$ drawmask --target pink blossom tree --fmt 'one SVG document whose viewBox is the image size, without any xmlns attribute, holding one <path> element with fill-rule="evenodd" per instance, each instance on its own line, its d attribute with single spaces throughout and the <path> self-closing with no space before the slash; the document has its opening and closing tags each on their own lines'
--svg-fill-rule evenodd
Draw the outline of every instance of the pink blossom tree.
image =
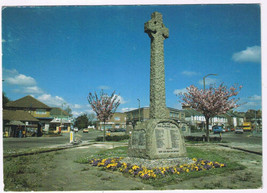
<svg viewBox="0 0 267 193">
<path fill-rule="evenodd" d="M 90 92 L 87 98 L 89 103 L 96 114 L 99 121 L 104 123 L 103 136 L 103 141 L 105 141 L 106 132 L 105 127 L 106 121 L 110 119 L 115 112 L 120 103 L 120 100 L 118 99 L 118 95 L 115 94 L 115 90 L 110 96 L 102 91 L 104 90 L 102 90 L 98 96 L 96 92 L 93 94 Z"/>
<path fill-rule="evenodd" d="M 232 109 L 237 107 L 241 105 L 236 103 L 240 100 L 238 99 L 232 98 L 236 96 L 237 96 L 242 87 L 242 86 L 236 87 L 238 86 L 233 86 L 228 89 L 227 87 L 223 85 L 223 82 L 217 89 L 215 86 L 211 85 L 209 89 L 205 90 L 200 90 L 192 84 L 190 87 L 187 87 L 187 93 L 180 93 L 179 96 L 182 100 L 182 105 L 187 105 L 204 115 L 206 122 L 206 138 L 209 143 L 209 119 L 215 116 L 220 114 L 224 114 L 231 109 Z"/>
</svg>

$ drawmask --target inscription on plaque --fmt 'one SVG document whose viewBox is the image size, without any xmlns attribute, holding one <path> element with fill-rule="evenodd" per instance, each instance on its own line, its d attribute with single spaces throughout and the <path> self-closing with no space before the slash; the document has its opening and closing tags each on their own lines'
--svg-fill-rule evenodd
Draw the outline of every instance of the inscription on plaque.
<svg viewBox="0 0 267 193">
<path fill-rule="evenodd" d="M 155 136 L 157 148 L 157 152 L 161 154 L 162 153 L 175 153 L 179 152 L 179 131 L 177 126 L 171 123 L 160 123 L 156 126 L 155 131 Z"/>
<path fill-rule="evenodd" d="M 179 148 L 179 139 L 177 131 L 173 130 L 170 130 L 171 140 L 172 144 L 172 148 Z"/>
<path fill-rule="evenodd" d="M 165 138 L 164 134 L 164 130 L 160 129 L 155 129 L 156 138 L 157 148 L 163 148 L 165 146 L 164 141 L 164 136 Z"/>
</svg>

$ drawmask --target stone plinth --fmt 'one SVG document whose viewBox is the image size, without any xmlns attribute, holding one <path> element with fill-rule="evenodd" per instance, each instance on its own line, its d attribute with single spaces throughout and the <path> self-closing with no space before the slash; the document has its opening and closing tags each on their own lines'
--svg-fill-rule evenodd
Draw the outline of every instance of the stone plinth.
<svg viewBox="0 0 267 193">
<path fill-rule="evenodd" d="M 179 128 L 178 124 L 174 121 L 166 119 L 153 119 L 140 123 L 138 123 L 133 132 L 131 137 L 129 141 L 128 152 L 129 157 L 136 157 L 150 159 L 175 158 L 186 156 L 186 151 L 183 137 Z"/>
</svg>

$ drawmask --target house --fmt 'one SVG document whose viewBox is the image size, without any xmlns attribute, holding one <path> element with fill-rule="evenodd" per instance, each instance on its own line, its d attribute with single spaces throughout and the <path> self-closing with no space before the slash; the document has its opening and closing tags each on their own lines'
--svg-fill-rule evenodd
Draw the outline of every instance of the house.
<svg viewBox="0 0 267 193">
<path fill-rule="evenodd" d="M 244 115 L 243 115 L 240 113 L 234 112 L 232 111 L 228 111 L 225 115 L 228 121 L 228 125 L 231 127 L 233 127 L 242 126 L 244 121 Z"/>
<path fill-rule="evenodd" d="M 41 133 L 41 127 L 39 123 L 39 120 L 33 117 L 32 115 L 25 111 L 21 110 L 3 110 L 3 132 L 6 137 L 17 137 L 19 136 L 19 132 L 20 130 L 24 130 L 26 135 L 32 133 L 30 134 L 37 133 Z"/>
<path fill-rule="evenodd" d="M 185 121 L 191 125 L 192 126 L 199 130 L 200 129 L 204 130 L 205 128 L 206 121 L 205 116 L 201 113 L 187 106 L 183 106 L 183 110 L 185 114 Z M 228 120 L 225 115 L 219 115 L 212 117 L 210 121 L 210 126 L 218 125 L 222 125 L 227 126 L 228 124 Z"/>
<path fill-rule="evenodd" d="M 5 109 L 10 110 L 21 110 L 25 111 L 29 113 L 35 118 L 39 120 L 39 124 L 40 123 L 42 128 L 45 128 L 49 126 L 50 121 L 52 121 L 53 117 L 50 116 L 51 107 L 50 107 L 31 96 L 29 95 L 27 96 L 26 96 L 17 100 L 9 102 L 6 104 Z"/>
<path fill-rule="evenodd" d="M 51 111 L 50 112 L 50 116 L 54 118 L 53 119 L 50 123 L 49 128 L 46 128 L 45 131 L 53 131 L 55 133 L 61 132 L 64 133 L 69 133 L 73 124 L 73 118 L 71 118 L 69 114 L 65 111 L 60 108 L 56 107 L 52 107 Z"/>
<path fill-rule="evenodd" d="M 126 129 L 126 114 L 124 113 L 119 112 L 115 112 L 111 118 L 105 123 L 105 129 L 108 130 L 114 130 L 119 129 L 121 128 Z M 103 130 L 104 126 L 104 123 L 99 121 L 97 121 L 96 126 L 97 124 L 97 129 L 102 130 Z"/>
</svg>

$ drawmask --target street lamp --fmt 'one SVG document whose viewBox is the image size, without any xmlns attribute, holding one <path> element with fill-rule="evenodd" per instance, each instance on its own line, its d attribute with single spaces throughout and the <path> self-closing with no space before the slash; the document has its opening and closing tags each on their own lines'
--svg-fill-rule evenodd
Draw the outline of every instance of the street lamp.
<svg viewBox="0 0 267 193">
<path fill-rule="evenodd" d="M 139 121 L 140 123 L 140 118 L 141 120 L 140 115 L 140 99 L 137 99 L 139 103 L 139 109 L 138 107 L 139 111 Z"/>
<path fill-rule="evenodd" d="M 203 77 L 203 82 L 204 90 L 205 92 L 205 78 L 211 75 L 213 75 L 217 76 L 217 74 L 207 74 L 207 75 Z"/>
<path fill-rule="evenodd" d="M 62 103 L 61 116 L 60 129 L 62 126 L 62 116 L 63 106 L 67 103 L 63 102 L 65 103 Z"/>
</svg>

